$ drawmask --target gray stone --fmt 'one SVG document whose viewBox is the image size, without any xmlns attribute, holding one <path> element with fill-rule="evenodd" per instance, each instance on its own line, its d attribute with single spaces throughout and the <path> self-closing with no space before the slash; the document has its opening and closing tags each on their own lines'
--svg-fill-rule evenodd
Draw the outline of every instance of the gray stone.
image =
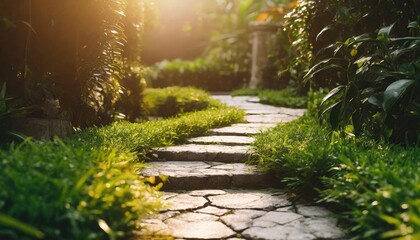
<svg viewBox="0 0 420 240">
<path fill-rule="evenodd" d="M 200 239 L 221 239 L 231 237 L 237 234 L 222 223 L 217 221 L 205 221 L 191 222 L 187 222 L 180 220 L 174 219 L 170 219 L 165 222 L 171 230 L 172 234 L 175 238 Z"/>
<path fill-rule="evenodd" d="M 236 187 L 253 188 L 265 186 L 271 183 L 270 176 L 266 173 L 257 170 L 256 166 L 251 166 L 240 163 L 229 164 L 214 162 L 183 162 L 172 161 L 168 162 L 152 162 L 139 173 L 145 177 L 156 176 L 154 177 L 165 176 L 169 179 L 163 185 L 164 189 L 190 190 L 199 189 L 216 189 Z"/>
<path fill-rule="evenodd" d="M 332 239 L 336 239 L 345 237 L 345 234 L 343 230 L 338 227 L 337 226 L 337 219 L 328 217 L 323 217 L 321 218 L 309 218 L 305 219 L 305 224 L 306 224 L 308 228 L 310 233 L 319 238 Z"/>
<path fill-rule="evenodd" d="M 191 196 L 187 194 L 179 194 L 167 200 L 166 201 L 169 206 L 165 209 L 162 210 L 166 211 L 179 211 L 192 209 L 196 209 L 202 207 L 204 207 L 207 202 L 206 198 L 201 197 L 197 197 Z"/>
<path fill-rule="evenodd" d="M 292 121 L 298 118 L 299 117 L 282 114 L 268 114 L 266 115 L 251 115 L 245 116 L 245 120 L 250 123 L 271 123 L 288 122 Z"/>
<path fill-rule="evenodd" d="M 185 214 L 181 214 L 171 219 L 175 219 L 187 222 L 191 222 L 206 221 L 217 221 L 219 218 L 216 216 L 208 214 L 198 213 L 183 213 Z"/>
<path fill-rule="evenodd" d="M 244 136 L 204 136 L 206 137 L 201 137 L 193 138 L 188 140 L 189 143 L 202 144 L 213 144 L 228 145 L 232 146 L 243 145 L 248 145 L 254 142 L 255 140 L 256 139 L 250 137 Z"/>
<path fill-rule="evenodd" d="M 286 226 L 278 225 L 276 226 L 267 228 L 259 227 L 253 227 L 246 230 L 242 233 L 243 236 L 250 239 L 254 239 L 275 240 L 309 240 L 316 239 L 316 237 L 308 233 L 302 231 L 298 229 Z"/>
<path fill-rule="evenodd" d="M 178 211 L 169 211 L 167 212 L 161 213 L 155 216 L 154 215 L 154 219 L 158 219 L 159 220 L 164 221 L 177 215 L 181 213 Z"/>
<path fill-rule="evenodd" d="M 252 226 L 263 226 L 260 224 L 265 224 L 262 222 L 271 222 L 275 225 L 281 224 L 281 225 L 294 221 L 298 219 L 303 218 L 303 216 L 292 212 L 282 212 L 272 211 L 274 212 L 270 212 L 259 218 L 254 221 L 254 225 Z"/>
<path fill-rule="evenodd" d="M 231 214 L 229 215 L 228 215 L 221 217 L 222 222 L 226 224 L 226 225 L 230 227 L 235 231 L 239 232 L 252 226 L 252 218 L 247 218 L 245 215 Z"/>
<path fill-rule="evenodd" d="M 234 146 L 212 145 L 202 145 L 189 144 L 183 145 L 169 147 L 165 149 L 158 149 L 157 153 L 160 159 L 164 159 L 168 161 L 212 161 L 234 163 L 247 161 L 251 152 L 251 148 L 248 146 Z"/>
<path fill-rule="evenodd" d="M 285 196 L 274 196 L 270 193 L 261 191 L 261 192 L 252 191 L 254 192 L 240 192 L 217 196 L 213 196 L 209 197 L 211 205 L 223 208 L 232 209 L 269 209 L 278 208 L 278 207 L 291 205 L 291 203 L 287 200 Z"/>
<path fill-rule="evenodd" d="M 173 233 L 172 232 L 169 228 L 162 220 L 156 219 L 148 219 L 141 222 L 140 225 L 141 231 L 136 234 L 138 235 L 143 236 L 147 236 L 166 235 L 170 235 Z"/>
<path fill-rule="evenodd" d="M 208 196 L 221 195 L 226 194 L 226 192 L 222 190 L 215 189 L 211 189 L 209 190 L 197 190 L 189 192 L 188 194 L 192 196 Z"/>
<path fill-rule="evenodd" d="M 297 208 L 297 212 L 302 215 L 304 216 L 311 217 L 320 217 L 331 216 L 332 214 L 330 211 L 324 208 L 316 206 L 308 206 L 298 205 Z"/>
<path fill-rule="evenodd" d="M 208 207 L 201 209 L 200 209 L 195 212 L 202 213 L 211 214 L 217 216 L 221 216 L 227 213 L 228 211 L 229 213 L 229 210 L 218 208 L 212 206 L 208 206 Z"/>
<path fill-rule="evenodd" d="M 215 129 L 210 130 L 209 133 L 213 135 L 226 135 L 245 136 L 254 135 L 259 133 L 273 126 L 274 125 L 261 126 L 242 124 L 234 124 L 233 126 Z"/>
</svg>

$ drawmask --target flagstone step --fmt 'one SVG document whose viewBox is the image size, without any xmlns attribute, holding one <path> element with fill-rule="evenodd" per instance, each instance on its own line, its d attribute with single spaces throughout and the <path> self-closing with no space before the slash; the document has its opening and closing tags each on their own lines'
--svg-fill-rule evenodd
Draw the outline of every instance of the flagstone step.
<svg viewBox="0 0 420 240">
<path fill-rule="evenodd" d="M 187 144 L 185 145 L 181 145 L 168 147 L 163 149 L 157 149 L 156 153 L 157 153 L 159 159 L 169 161 L 211 161 L 231 163 L 242 163 L 247 161 L 249 157 L 252 152 L 252 148 L 249 146 L 235 146 L 213 145 Z"/>
<path fill-rule="evenodd" d="M 226 135 L 245 136 L 254 135 L 259 133 L 262 131 L 266 130 L 275 126 L 277 124 L 271 123 L 245 123 L 241 124 L 235 124 L 231 126 L 227 127 L 220 128 L 214 129 L 212 129 L 208 132 L 212 135 Z"/>
<path fill-rule="evenodd" d="M 303 239 L 307 240 L 324 239 L 345 239 L 345 233 L 338 225 L 338 221 L 331 212 L 324 208 L 315 206 L 297 204 L 289 201 L 285 193 L 280 190 L 272 189 L 246 190 L 236 190 L 228 189 L 218 190 L 210 189 L 208 190 L 165 192 L 164 198 L 168 205 L 159 215 L 142 223 L 142 227 L 146 233 L 154 232 L 156 236 L 163 235 L 170 235 L 180 239 L 253 239 L 276 240 L 288 240 Z"/>
<path fill-rule="evenodd" d="M 163 184 L 165 190 L 185 190 L 208 189 L 239 188 L 252 189 L 270 185 L 272 182 L 270 176 L 264 172 L 258 171 L 256 167 L 247 165 L 240 163 L 228 164 L 220 162 L 212 162 L 186 161 L 182 162 L 174 161 L 170 161 L 166 162 L 151 162 L 141 171 L 140 175 L 147 177 L 155 177 L 156 183 L 157 185 L 163 179 L 169 179 Z"/>
<path fill-rule="evenodd" d="M 293 116 L 285 114 L 268 114 L 264 115 L 249 115 L 245 116 L 245 120 L 250 123 L 271 123 L 288 122 L 292 121 L 298 118 L 297 116 Z"/>
<path fill-rule="evenodd" d="M 188 139 L 188 143 L 201 144 L 213 144 L 226 145 L 235 146 L 244 145 L 248 145 L 254 142 L 255 140 L 254 138 L 245 136 L 203 136 L 205 137 L 200 137 Z"/>
</svg>

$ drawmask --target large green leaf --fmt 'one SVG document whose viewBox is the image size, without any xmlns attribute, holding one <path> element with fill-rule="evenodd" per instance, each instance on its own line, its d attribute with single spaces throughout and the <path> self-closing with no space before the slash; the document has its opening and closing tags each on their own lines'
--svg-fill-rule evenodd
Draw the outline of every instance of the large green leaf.
<svg viewBox="0 0 420 240">
<path fill-rule="evenodd" d="M 404 93 L 407 89 L 415 83 L 415 80 L 403 79 L 402 79 L 395 82 L 388 86 L 384 93 L 383 106 L 384 111 L 388 111 L 395 103 Z"/>
<path fill-rule="evenodd" d="M 337 87 L 330 91 L 323 99 L 321 103 L 322 106 L 326 101 L 327 101 L 337 94 L 343 90 L 345 86 L 341 85 Z"/>
</svg>

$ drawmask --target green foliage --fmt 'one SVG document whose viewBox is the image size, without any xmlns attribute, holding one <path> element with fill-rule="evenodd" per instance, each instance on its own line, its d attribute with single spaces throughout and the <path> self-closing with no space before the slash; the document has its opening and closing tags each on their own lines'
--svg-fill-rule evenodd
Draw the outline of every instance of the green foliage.
<svg viewBox="0 0 420 240">
<path fill-rule="evenodd" d="M 156 64 L 154 71 L 150 77 L 150 84 L 152 87 L 159 88 L 173 86 L 192 86 L 210 91 L 229 91 L 235 88 L 241 87 L 249 77 L 249 73 L 246 71 L 235 71 L 233 65 L 224 65 L 217 62 L 208 61 L 202 58 L 199 58 L 193 61 L 173 60 L 175 61 L 164 61 Z"/>
<path fill-rule="evenodd" d="M 296 61 L 291 64 L 291 71 L 307 74 L 301 77 L 305 83 L 309 82 L 312 87 L 316 88 L 320 86 L 332 89 L 322 102 L 319 114 L 334 128 L 342 131 L 350 125 L 354 128 L 354 134 L 359 135 L 367 130 L 376 134 L 377 138 L 389 140 L 396 142 L 415 142 L 420 134 L 418 98 L 415 93 L 419 91 L 418 76 L 419 35 L 418 20 L 418 4 L 412 0 L 401 1 L 381 0 L 375 1 L 329 0 L 325 1 L 313 0 L 300 1 L 299 6 L 289 16 L 288 26 L 291 30 L 291 37 L 297 54 Z"/>
<path fill-rule="evenodd" d="M 302 96 L 294 90 L 290 88 L 288 88 L 281 90 L 257 89 L 252 89 L 242 88 L 244 89 L 239 89 L 232 92 L 232 96 L 257 96 L 260 98 L 260 102 L 266 104 L 283 107 L 300 108 L 306 108 L 307 104 L 307 96 Z"/>
<path fill-rule="evenodd" d="M 302 118 L 293 122 L 278 126 L 266 133 L 258 135 L 255 143 L 256 151 L 256 160 L 263 168 L 275 172 L 288 189 L 299 197 L 319 199 L 321 202 L 331 204 L 340 210 L 340 215 L 349 225 L 351 234 L 357 239 L 415 239 L 419 237 L 420 227 L 420 204 L 419 200 L 420 190 L 418 183 L 420 179 L 418 158 L 420 151 L 420 147 L 410 147 L 404 148 L 374 141 L 364 138 L 355 139 L 349 128 L 345 137 L 341 136 L 338 132 L 334 132 L 328 137 L 329 130 L 319 126 L 316 119 L 311 116 L 307 115 Z"/>
<path fill-rule="evenodd" d="M 220 108 L 186 114 L 180 117 L 158 121 L 142 123 L 116 122 L 109 126 L 92 128 L 83 131 L 64 141 L 36 142 L 29 140 L 22 144 L 0 151 L 0 212 L 0 237 L 8 239 L 30 239 L 43 233 L 47 239 L 126 239 L 137 226 L 138 221 L 155 212 L 161 205 L 157 194 L 152 187 L 147 186 L 137 172 L 142 165 L 138 161 L 145 161 L 151 147 L 164 146 L 183 141 L 188 137 L 202 135 L 210 128 L 223 126 L 239 120 L 244 116 L 243 112 L 233 108 L 222 107 Z"/>
<path fill-rule="evenodd" d="M 134 63 L 139 64 L 138 54 L 140 47 L 140 39 L 145 22 L 144 12 L 148 5 L 146 1 L 128 0 L 117 0 L 113 1 L 99 0 L 77 1 L 59 1 L 49 0 L 41 2 L 27 0 L 18 2 L 6 1 L 0 1 L 0 18 L 8 19 L 12 24 L 0 24 L 0 81 L 7 81 L 14 96 L 24 99 L 28 105 L 41 105 L 45 100 L 58 99 L 67 117 L 71 119 L 76 126 L 89 126 L 93 124 L 102 124 L 112 121 L 119 111 L 125 111 L 125 109 L 116 109 L 123 93 L 128 91 L 121 81 L 127 82 L 127 78 L 131 78 L 129 70 Z M 140 77 L 132 81 L 140 81 Z"/>
<path fill-rule="evenodd" d="M 323 60 L 313 66 L 306 76 L 307 80 L 314 78 L 317 74 L 333 70 L 336 81 L 339 85 L 326 95 L 321 105 L 321 116 L 328 115 L 331 126 L 336 129 L 343 129 L 350 124 L 354 126 L 356 133 L 360 132 L 364 126 L 369 125 L 369 127 L 380 126 L 380 129 L 372 129 L 386 139 L 390 137 L 395 141 L 401 142 L 405 140 L 416 141 L 420 133 L 420 108 L 420 99 L 417 94 L 420 90 L 420 40 L 419 36 L 410 36 L 395 38 L 390 38 L 390 33 L 394 24 L 380 29 L 376 34 L 365 34 L 348 39 L 344 42 L 338 42 L 323 50 L 330 49 L 334 51 L 334 56 Z M 411 22 L 412 27 L 417 22 Z"/>
<path fill-rule="evenodd" d="M 211 98 L 207 93 L 201 90 L 195 88 L 189 87 L 169 87 L 162 89 L 148 89 L 144 92 L 144 96 L 145 108 L 149 115 L 163 117 L 169 117 L 188 112 L 195 111 L 203 110 L 212 107 L 220 107 L 220 102 Z"/>
<path fill-rule="evenodd" d="M 6 125 L 7 125 L 7 121 L 14 117 L 22 116 L 26 113 L 28 109 L 23 107 L 20 107 L 13 103 L 13 99 L 6 96 L 6 83 L 3 83 L 3 84 L 0 90 L 0 142 L 7 141 L 10 137 L 14 137 L 23 140 L 24 137 L 20 134 L 9 130 Z"/>
</svg>

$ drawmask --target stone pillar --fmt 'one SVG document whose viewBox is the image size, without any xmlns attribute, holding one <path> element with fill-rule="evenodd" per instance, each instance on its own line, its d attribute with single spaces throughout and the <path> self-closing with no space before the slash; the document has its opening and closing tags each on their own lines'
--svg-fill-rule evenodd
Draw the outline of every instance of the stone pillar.
<svg viewBox="0 0 420 240">
<path fill-rule="evenodd" d="M 251 22 L 250 26 L 252 37 L 252 58 L 251 79 L 249 84 L 249 88 L 254 89 L 263 86 L 263 70 L 266 66 L 268 61 L 268 57 L 270 53 L 270 50 L 273 50 L 276 43 L 275 38 L 275 34 L 277 30 L 282 26 L 278 23 L 256 22 Z"/>
</svg>

